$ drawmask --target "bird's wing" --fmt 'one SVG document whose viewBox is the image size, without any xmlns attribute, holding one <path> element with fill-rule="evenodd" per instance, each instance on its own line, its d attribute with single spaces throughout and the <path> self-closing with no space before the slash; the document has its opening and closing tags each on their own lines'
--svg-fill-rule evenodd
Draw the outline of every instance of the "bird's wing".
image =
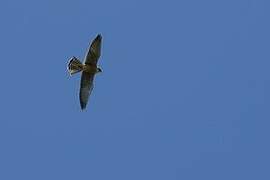
<svg viewBox="0 0 270 180">
<path fill-rule="evenodd" d="M 90 94 L 91 94 L 93 87 L 94 75 L 95 75 L 94 73 L 82 72 L 80 87 L 80 94 L 79 92 L 80 99 L 80 103 L 82 111 L 84 108 L 85 110 L 88 100 Z"/>
<path fill-rule="evenodd" d="M 99 34 L 93 41 L 90 46 L 86 55 L 85 60 L 85 64 L 94 65 L 96 65 L 99 58 L 100 57 L 101 49 L 102 36 Z"/>
</svg>

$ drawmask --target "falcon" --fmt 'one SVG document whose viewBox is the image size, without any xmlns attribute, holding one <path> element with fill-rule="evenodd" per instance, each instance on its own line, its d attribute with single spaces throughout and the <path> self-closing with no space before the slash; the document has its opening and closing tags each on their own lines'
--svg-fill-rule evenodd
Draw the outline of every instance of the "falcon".
<svg viewBox="0 0 270 180">
<path fill-rule="evenodd" d="M 81 109 L 83 110 L 85 109 L 90 95 L 93 89 L 94 78 L 97 73 L 102 72 L 101 68 L 97 67 L 97 63 L 101 53 L 101 49 L 102 35 L 98 34 L 91 44 L 84 59 L 84 63 L 81 62 L 78 58 L 74 57 L 72 57 L 69 61 L 68 66 L 68 70 L 71 76 L 72 75 L 81 72 L 80 90 L 79 95 Z"/>
</svg>

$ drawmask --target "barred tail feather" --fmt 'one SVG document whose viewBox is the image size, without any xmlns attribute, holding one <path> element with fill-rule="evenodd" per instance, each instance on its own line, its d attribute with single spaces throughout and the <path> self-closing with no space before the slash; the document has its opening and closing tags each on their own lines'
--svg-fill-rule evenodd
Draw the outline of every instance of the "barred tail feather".
<svg viewBox="0 0 270 180">
<path fill-rule="evenodd" d="M 68 70 L 70 74 L 71 75 L 72 75 L 81 71 L 82 71 L 83 67 L 83 65 L 76 57 L 72 57 L 69 62 L 68 65 Z"/>
</svg>

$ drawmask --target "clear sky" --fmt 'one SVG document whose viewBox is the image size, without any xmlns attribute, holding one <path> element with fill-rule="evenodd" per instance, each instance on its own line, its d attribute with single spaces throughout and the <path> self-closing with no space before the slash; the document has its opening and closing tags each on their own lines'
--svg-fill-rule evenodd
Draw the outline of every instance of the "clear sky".
<svg viewBox="0 0 270 180">
<path fill-rule="evenodd" d="M 270 2 L 266 0 L 177 0 L 151 1 L 139 0 L 129 1 L 125 0 L 105 1 L 76 0 L 72 1 L 0 0 L 0 44 L 1 64 L 0 79 L 1 83 L 0 98 L 0 180 L 7 180 L 168 180 L 240 180 L 269 179 L 270 153 L 269 132 L 270 120 L 270 11 Z M 80 76 L 70 77 L 66 69 L 67 62 L 73 55 L 83 59 L 89 43 L 99 32 L 103 37 L 102 55 L 99 63 L 104 72 L 96 76 L 95 85 L 86 111 L 82 112 L 79 105 L 78 93 Z"/>
</svg>

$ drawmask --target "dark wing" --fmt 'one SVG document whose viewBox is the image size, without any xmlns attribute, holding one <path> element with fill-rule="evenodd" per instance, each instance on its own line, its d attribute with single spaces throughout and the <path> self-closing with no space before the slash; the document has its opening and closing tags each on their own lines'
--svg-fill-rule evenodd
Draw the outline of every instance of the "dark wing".
<svg viewBox="0 0 270 180">
<path fill-rule="evenodd" d="M 95 73 L 92 73 L 82 72 L 80 87 L 80 94 L 79 92 L 80 99 L 80 103 L 82 111 L 84 109 L 85 109 L 89 98 L 89 94 L 90 95 L 93 88 L 94 74 Z"/>
<path fill-rule="evenodd" d="M 93 41 L 89 48 L 85 58 L 85 62 L 84 62 L 85 64 L 96 65 L 99 58 L 100 57 L 101 49 L 102 36 L 99 34 Z"/>
</svg>

